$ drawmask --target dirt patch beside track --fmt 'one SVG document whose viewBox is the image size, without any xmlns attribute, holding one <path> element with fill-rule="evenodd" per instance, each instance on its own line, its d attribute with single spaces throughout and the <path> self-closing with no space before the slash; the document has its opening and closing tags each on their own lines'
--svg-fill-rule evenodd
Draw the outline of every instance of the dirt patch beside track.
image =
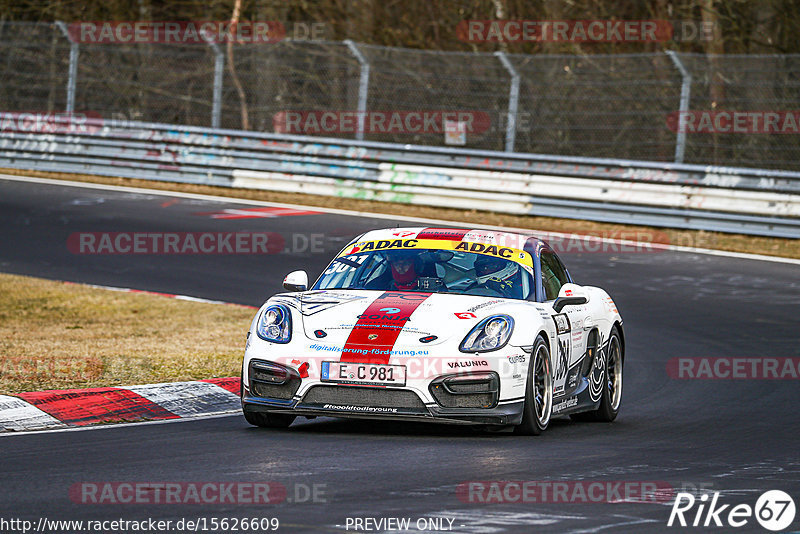
<svg viewBox="0 0 800 534">
<path fill-rule="evenodd" d="M 86 286 L 0 273 L 0 393 L 14 393 L 39 390 L 128 385 L 239 376 L 246 334 L 255 311 L 244 307 L 171 299 L 156 295 L 117 292 Z"/>
</svg>

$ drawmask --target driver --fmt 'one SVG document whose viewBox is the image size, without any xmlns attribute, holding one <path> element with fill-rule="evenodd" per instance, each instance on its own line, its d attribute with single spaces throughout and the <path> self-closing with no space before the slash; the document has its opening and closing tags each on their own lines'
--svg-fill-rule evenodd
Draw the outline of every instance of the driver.
<svg viewBox="0 0 800 534">
<path fill-rule="evenodd" d="M 416 289 L 418 276 L 416 271 L 415 262 L 415 254 L 412 252 L 395 252 L 389 260 L 394 288 L 400 290 Z"/>
<path fill-rule="evenodd" d="M 476 274 L 476 285 L 484 287 L 500 293 L 505 296 L 514 298 L 518 298 L 522 291 L 521 282 L 520 267 L 514 262 L 503 259 L 485 255 L 480 255 L 474 262 L 474 267 Z"/>
</svg>

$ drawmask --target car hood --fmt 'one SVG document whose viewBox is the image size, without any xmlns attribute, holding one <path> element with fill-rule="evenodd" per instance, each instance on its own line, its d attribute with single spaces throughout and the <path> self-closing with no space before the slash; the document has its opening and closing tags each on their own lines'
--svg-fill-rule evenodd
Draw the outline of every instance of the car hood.
<svg viewBox="0 0 800 534">
<path fill-rule="evenodd" d="M 405 346 L 430 346 L 440 344 L 456 337 L 458 343 L 478 321 L 497 311 L 508 300 L 481 296 L 455 295 L 443 293 L 427 293 L 334 290 L 330 291 L 315 291 L 296 294 L 293 306 L 302 315 L 302 328 L 307 338 L 326 343 L 344 344 L 354 330 L 381 338 L 386 334 L 397 335 L 395 344 Z"/>
</svg>

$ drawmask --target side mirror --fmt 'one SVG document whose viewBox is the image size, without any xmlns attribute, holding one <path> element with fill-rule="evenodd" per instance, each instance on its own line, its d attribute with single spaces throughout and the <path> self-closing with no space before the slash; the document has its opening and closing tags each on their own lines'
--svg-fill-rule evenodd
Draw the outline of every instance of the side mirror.
<svg viewBox="0 0 800 534">
<path fill-rule="evenodd" d="M 290 272 L 283 281 L 283 286 L 286 290 L 294 292 L 306 291 L 308 287 L 308 276 L 306 272 L 302 270 Z"/>
<path fill-rule="evenodd" d="M 553 303 L 553 307 L 556 312 L 560 313 L 564 307 L 568 306 L 584 304 L 588 302 L 588 295 L 584 288 L 576 284 L 568 283 L 562 286 L 557 297 Z"/>
</svg>

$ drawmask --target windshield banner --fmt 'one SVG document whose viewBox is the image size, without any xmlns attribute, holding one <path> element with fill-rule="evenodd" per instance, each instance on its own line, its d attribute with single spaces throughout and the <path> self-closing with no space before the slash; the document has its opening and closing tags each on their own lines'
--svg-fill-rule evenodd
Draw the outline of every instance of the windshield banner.
<svg viewBox="0 0 800 534">
<path fill-rule="evenodd" d="M 382 240 L 364 241 L 358 242 L 345 248 L 338 256 L 341 257 L 363 252 L 379 251 L 384 250 L 425 249 L 459 251 L 469 253 L 473 253 L 497 257 L 513 261 L 525 267 L 530 271 L 533 267 L 533 261 L 530 253 L 519 249 L 495 244 L 463 241 L 455 241 L 439 239 L 405 239 L 400 238 Z"/>
</svg>

